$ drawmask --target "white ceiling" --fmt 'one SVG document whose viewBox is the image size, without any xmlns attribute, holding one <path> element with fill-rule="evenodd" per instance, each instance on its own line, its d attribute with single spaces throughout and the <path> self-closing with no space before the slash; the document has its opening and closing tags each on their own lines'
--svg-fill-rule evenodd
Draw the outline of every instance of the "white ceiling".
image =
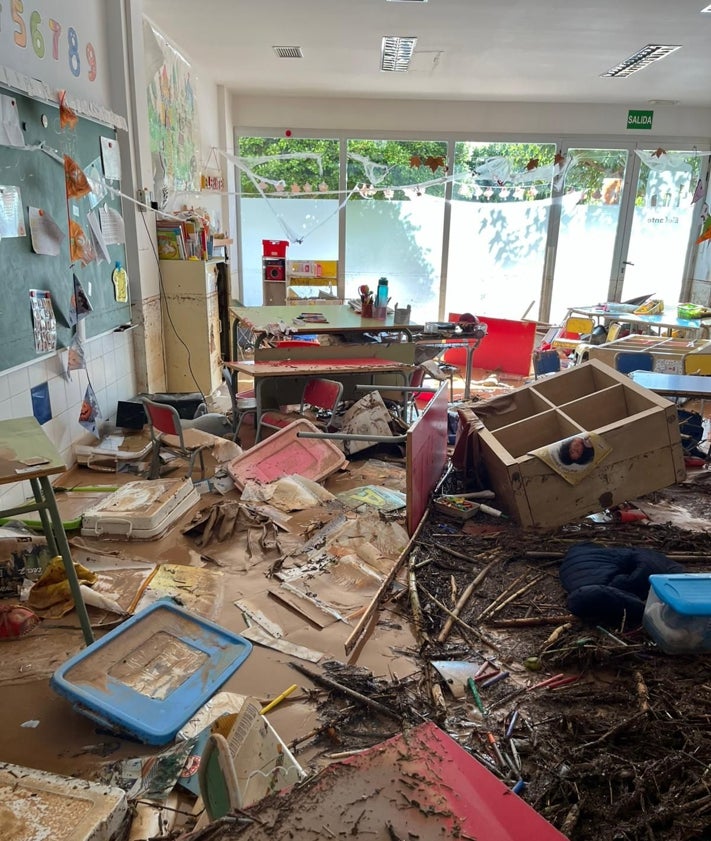
<svg viewBox="0 0 711 841">
<path fill-rule="evenodd" d="M 437 0 L 425 2 L 391 2 L 379 0 L 144 0 L 145 14 L 198 66 L 235 93 L 270 95 L 527 102 L 616 103 L 643 107 L 650 100 L 673 100 L 684 106 L 711 107 L 711 14 L 700 14 L 706 0 Z M 681 50 L 627 78 L 603 78 L 599 75 L 650 43 L 683 45 Z M 417 36 L 418 41 L 408 73 L 379 71 L 381 38 L 385 35 Z M 301 46 L 303 59 L 278 59 L 272 50 L 274 46 Z"/>
</svg>

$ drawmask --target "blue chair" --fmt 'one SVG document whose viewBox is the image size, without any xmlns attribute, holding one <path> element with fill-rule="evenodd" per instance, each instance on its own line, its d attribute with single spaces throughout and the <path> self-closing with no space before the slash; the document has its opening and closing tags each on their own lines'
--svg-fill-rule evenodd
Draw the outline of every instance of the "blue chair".
<svg viewBox="0 0 711 841">
<path fill-rule="evenodd" d="M 639 351 L 641 352 L 618 352 L 615 356 L 615 369 L 619 372 L 627 375 L 634 371 L 654 371 L 654 357 L 651 353 Z"/>
<path fill-rule="evenodd" d="M 544 375 L 556 373 L 561 371 L 561 361 L 557 350 L 551 350 L 541 351 L 537 350 L 533 352 L 533 370 L 535 379 Z"/>
</svg>

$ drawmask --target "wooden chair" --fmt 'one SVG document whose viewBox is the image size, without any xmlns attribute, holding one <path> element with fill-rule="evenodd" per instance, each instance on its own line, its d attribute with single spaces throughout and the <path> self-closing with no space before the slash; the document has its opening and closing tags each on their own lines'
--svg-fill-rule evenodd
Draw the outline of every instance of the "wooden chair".
<svg viewBox="0 0 711 841">
<path fill-rule="evenodd" d="M 275 429 L 283 428 L 303 416 L 322 429 L 327 429 L 343 394 L 343 384 L 337 381 L 323 378 L 310 378 L 306 383 L 303 391 L 299 410 L 294 412 L 268 411 L 263 413 L 259 419 L 256 432 L 255 441 L 260 441 L 263 427 Z"/>
<path fill-rule="evenodd" d="M 205 470 L 203 451 L 209 445 L 204 441 L 187 442 L 183 433 L 191 430 L 183 430 L 179 413 L 174 407 L 168 404 L 155 402 L 143 396 L 142 400 L 148 422 L 152 446 L 152 454 L 149 478 L 156 479 L 160 477 L 160 470 L 161 464 L 160 457 L 162 452 L 171 454 L 188 462 L 188 470 L 185 478 L 192 478 L 196 458 L 199 456 L 201 472 L 201 478 L 204 478 Z"/>
<path fill-rule="evenodd" d="M 641 352 L 618 352 L 615 356 L 614 362 L 615 364 L 615 369 L 619 372 L 627 375 L 634 371 L 640 370 L 645 371 L 654 371 L 654 356 L 650 353 L 639 351 Z"/>
<path fill-rule="evenodd" d="M 236 391 L 235 376 L 235 372 L 226 366 L 223 366 L 222 373 L 230 397 L 231 405 L 231 420 L 233 436 L 235 441 L 238 439 L 241 425 L 245 417 L 250 414 L 254 414 L 256 422 L 257 409 L 256 402 L 255 389 L 246 389 L 240 392 Z"/>
</svg>

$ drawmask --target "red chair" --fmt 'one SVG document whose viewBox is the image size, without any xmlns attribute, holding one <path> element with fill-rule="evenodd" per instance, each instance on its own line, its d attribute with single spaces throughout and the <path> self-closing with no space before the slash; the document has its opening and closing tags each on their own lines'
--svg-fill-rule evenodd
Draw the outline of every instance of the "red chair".
<svg viewBox="0 0 711 841">
<path fill-rule="evenodd" d="M 152 454 L 149 478 L 156 479 L 160 477 L 161 451 L 188 461 L 188 471 L 185 478 L 192 478 L 195 460 L 199 455 L 202 479 L 205 473 L 203 450 L 209 445 L 205 442 L 187 443 L 184 437 L 184 432 L 178 410 L 168 404 L 155 402 L 143 396 L 142 401 L 147 416 L 152 446 Z"/>
<path fill-rule="evenodd" d="M 306 418 L 319 427 L 326 430 L 339 403 L 343 392 L 343 384 L 337 381 L 320 378 L 311 378 L 306 383 L 303 391 L 299 410 L 294 412 L 267 411 L 263 413 L 259 419 L 256 432 L 255 441 L 260 441 L 263 427 L 275 429 L 280 429 L 301 418 Z"/>
</svg>

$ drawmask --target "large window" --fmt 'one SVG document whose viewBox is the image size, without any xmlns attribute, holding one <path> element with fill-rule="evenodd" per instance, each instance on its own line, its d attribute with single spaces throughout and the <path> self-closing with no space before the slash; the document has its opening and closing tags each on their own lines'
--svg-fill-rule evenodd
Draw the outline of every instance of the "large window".
<svg viewBox="0 0 711 841">
<path fill-rule="evenodd" d="M 697 187 L 706 175 L 709 152 L 633 151 L 631 141 L 610 149 L 582 144 L 567 146 L 546 139 L 539 142 L 482 142 L 470 140 L 256 137 L 237 137 L 240 194 L 239 203 L 242 298 L 246 305 L 262 304 L 262 239 L 288 240 L 288 260 L 339 260 L 340 295 L 354 299 L 361 284 L 375 286 L 382 275 L 388 278 L 392 305 L 411 306 L 415 320 L 445 319 L 449 312 L 469 311 L 479 315 L 560 321 L 569 307 L 655 294 L 674 304 L 684 293 L 684 275 L 700 221 Z"/>
<path fill-rule="evenodd" d="M 388 277 L 392 305 L 411 306 L 413 319 L 432 320 L 437 313 L 440 287 L 447 147 L 445 143 L 389 141 L 349 140 L 347 144 L 347 186 L 350 197 L 346 207 L 345 278 L 347 297 L 355 297 L 359 285 L 366 284 L 375 289 L 379 276 Z"/>
<path fill-rule="evenodd" d="M 248 306 L 262 305 L 262 239 L 289 241 L 287 260 L 338 260 L 339 166 L 339 140 L 324 139 L 243 137 L 239 140 L 240 197 L 242 288 L 243 303 Z"/>
<path fill-rule="evenodd" d="M 534 319 L 539 311 L 556 149 L 553 144 L 456 143 L 445 312 L 470 312 L 500 317 L 520 319 L 525 313 Z"/>
</svg>

